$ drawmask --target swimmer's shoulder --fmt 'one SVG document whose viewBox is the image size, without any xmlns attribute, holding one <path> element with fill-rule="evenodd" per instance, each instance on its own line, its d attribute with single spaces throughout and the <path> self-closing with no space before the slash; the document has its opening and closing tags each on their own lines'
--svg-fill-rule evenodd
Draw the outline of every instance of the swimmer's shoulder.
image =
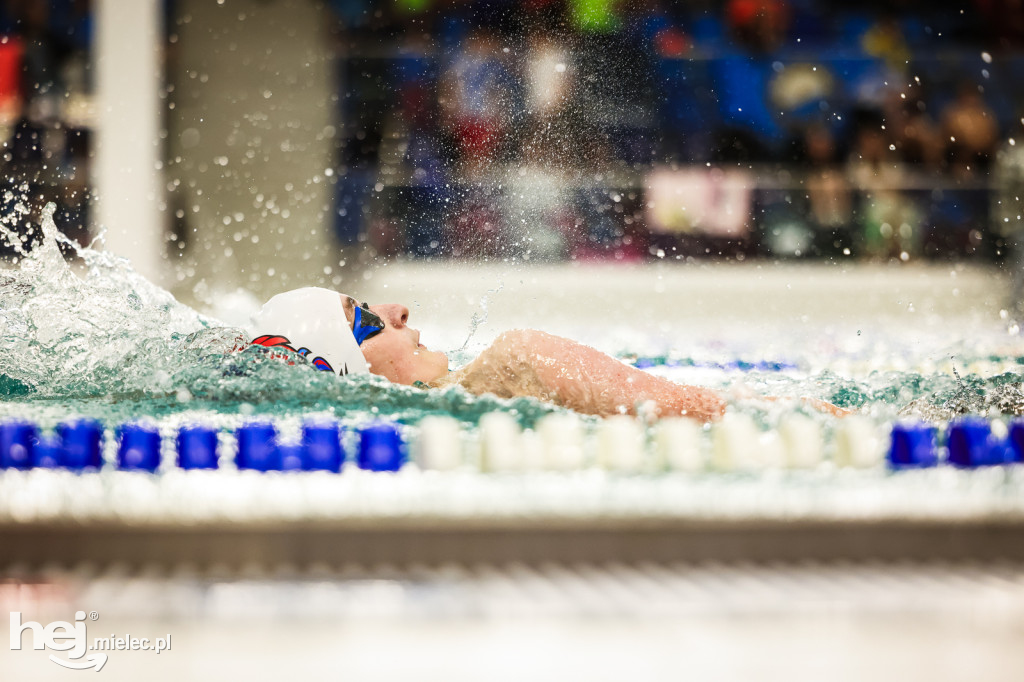
<svg viewBox="0 0 1024 682">
<path fill-rule="evenodd" d="M 457 370 L 450 370 L 443 376 L 429 383 L 423 382 L 416 382 L 415 386 L 425 389 L 432 389 L 443 388 L 454 385 L 460 384 L 465 374 L 465 367 Z"/>
</svg>

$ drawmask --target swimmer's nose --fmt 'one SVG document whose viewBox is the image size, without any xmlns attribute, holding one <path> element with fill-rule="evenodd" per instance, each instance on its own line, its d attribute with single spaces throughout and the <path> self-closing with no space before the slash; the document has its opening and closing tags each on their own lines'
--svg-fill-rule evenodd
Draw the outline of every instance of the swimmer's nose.
<svg viewBox="0 0 1024 682">
<path fill-rule="evenodd" d="M 409 311 L 407 307 L 399 304 L 380 304 L 382 305 L 371 306 L 371 310 L 376 313 L 388 324 L 394 327 L 399 328 L 404 327 L 407 323 L 409 315 Z"/>
</svg>

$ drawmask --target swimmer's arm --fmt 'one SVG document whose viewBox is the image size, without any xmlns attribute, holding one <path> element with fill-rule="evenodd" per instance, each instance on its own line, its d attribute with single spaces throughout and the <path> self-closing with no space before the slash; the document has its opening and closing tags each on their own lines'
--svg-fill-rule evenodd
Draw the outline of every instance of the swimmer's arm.
<svg viewBox="0 0 1024 682">
<path fill-rule="evenodd" d="M 801 404 L 824 413 L 830 414 L 837 417 L 845 417 L 854 414 L 854 411 L 844 408 L 822 400 L 806 397 L 802 397 L 797 399 Z M 786 399 L 774 397 L 767 397 L 763 399 L 774 401 Z"/>
<path fill-rule="evenodd" d="M 737 400 L 749 400 L 771 402 L 796 402 L 824 413 L 839 417 L 845 417 L 855 413 L 854 411 L 843 408 L 823 400 L 806 397 L 795 398 L 791 397 L 765 396 L 758 395 L 742 385 L 737 385 L 730 390 L 730 397 Z"/>
<path fill-rule="evenodd" d="M 493 392 L 503 397 L 527 396 L 550 401 L 579 412 L 604 416 L 623 413 L 635 414 L 639 404 L 650 403 L 658 416 L 686 415 L 702 421 L 715 420 L 723 414 L 726 402 L 716 392 L 705 388 L 681 385 L 636 369 L 592 348 L 568 339 L 533 330 L 516 330 L 504 334 L 465 369 L 459 382 L 473 393 Z"/>
</svg>

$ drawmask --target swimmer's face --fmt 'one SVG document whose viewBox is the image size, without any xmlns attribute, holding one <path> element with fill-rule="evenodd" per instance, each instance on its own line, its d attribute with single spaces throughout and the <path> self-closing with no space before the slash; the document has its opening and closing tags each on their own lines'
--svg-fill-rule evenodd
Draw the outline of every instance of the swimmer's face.
<svg viewBox="0 0 1024 682">
<path fill-rule="evenodd" d="M 432 351 L 419 343 L 420 332 L 407 325 L 409 310 L 404 306 L 396 304 L 381 304 L 368 307 L 385 323 L 384 329 L 363 340 L 360 348 L 372 374 L 383 376 L 395 383 L 410 385 L 418 381 L 430 383 L 444 376 L 448 369 L 447 357 L 441 351 Z M 363 304 L 346 295 L 343 299 L 345 311 L 349 324 L 353 324 L 355 308 Z"/>
</svg>

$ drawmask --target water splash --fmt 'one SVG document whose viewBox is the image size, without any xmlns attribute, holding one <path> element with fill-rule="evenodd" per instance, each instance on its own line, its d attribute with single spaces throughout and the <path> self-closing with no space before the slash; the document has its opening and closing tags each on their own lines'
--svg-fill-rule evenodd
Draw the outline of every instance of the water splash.
<svg viewBox="0 0 1024 682">
<path fill-rule="evenodd" d="M 211 321 L 178 302 L 167 292 L 134 273 L 126 259 L 80 246 L 59 233 L 53 221 L 55 207 L 52 203 L 43 208 L 41 224 L 42 238 L 30 252 L 23 249 L 18 269 L 3 272 L 0 288 L 0 374 L 11 391 L 47 396 L 75 394 L 99 395 L 133 389 L 162 387 L 162 378 L 169 374 L 168 360 L 175 335 L 186 334 L 211 325 Z M 59 247 L 62 243 L 74 250 L 85 266 L 81 278 L 64 259 Z"/>
<path fill-rule="evenodd" d="M 16 195 L 12 189 L 6 189 L 4 193 L 4 202 L 12 208 L 12 212 L 0 216 L 0 239 L 14 249 L 17 254 L 16 260 L 25 257 L 29 251 L 28 244 L 33 234 L 27 229 L 24 234 L 19 234 L 15 229 L 19 218 L 23 219 L 29 215 L 30 210 L 22 198 Z M 22 196 L 29 190 L 27 184 L 22 184 L 18 189 Z"/>
<path fill-rule="evenodd" d="M 487 291 L 480 300 L 480 312 L 474 312 L 471 317 L 469 332 L 465 341 L 462 346 L 454 352 L 461 353 L 465 351 L 478 328 L 488 320 L 488 306 L 492 295 L 500 292 L 504 287 L 504 283 L 500 282 L 496 288 Z"/>
<path fill-rule="evenodd" d="M 484 413 L 499 409 L 513 414 L 525 427 L 558 408 L 529 399 L 507 400 L 470 395 L 458 387 L 430 391 L 394 385 L 379 377 L 356 377 L 343 381 L 308 367 L 290 365 L 273 360 L 260 348 L 236 349 L 244 345 L 241 330 L 226 327 L 176 301 L 172 295 L 134 272 L 127 260 L 89 247 L 81 247 L 59 233 L 53 221 L 54 205 L 47 205 L 42 214 L 41 237 L 32 250 L 21 240 L 17 266 L 0 272 L 0 416 L 18 415 L 49 425 L 72 414 L 92 416 L 108 422 L 184 413 L 242 418 L 255 414 L 282 416 L 323 412 L 346 422 L 363 422 L 381 417 L 411 423 L 428 414 L 450 414 L 467 424 L 475 424 Z M 962 377 L 954 368 L 954 375 L 905 371 L 873 372 L 850 379 L 827 370 L 812 374 L 799 370 L 746 373 L 745 380 L 756 394 L 820 398 L 845 407 L 863 409 L 885 421 L 902 412 L 940 421 L 965 412 L 1024 413 L 1024 389 L 1016 372 L 985 379 L 972 374 Z M 721 371 L 708 381 L 686 373 L 705 370 L 692 351 L 662 369 L 667 377 L 685 383 L 703 383 L 727 390 L 736 377 Z M 477 328 L 487 320 L 489 297 L 501 290 L 501 285 L 483 296 L 480 315 L 473 316 L 469 337 L 454 357 L 462 357 Z M 1 231 L 8 240 L 21 239 L 8 223 Z M 61 252 L 62 245 L 78 258 L 69 266 Z M 737 409 L 756 412 L 759 408 L 738 404 Z"/>
<path fill-rule="evenodd" d="M 473 424 L 482 414 L 497 409 L 511 410 L 526 425 L 556 408 L 530 400 L 507 401 L 470 395 L 459 389 L 428 391 L 394 385 L 379 377 L 356 377 L 343 381 L 304 365 L 304 359 L 296 355 L 293 366 L 273 359 L 260 347 L 246 347 L 243 331 L 225 326 L 176 301 L 172 295 L 135 272 L 127 260 L 107 252 L 80 246 L 60 233 L 53 222 L 54 204 L 47 204 L 41 215 L 42 238 L 32 251 L 21 241 L 17 267 L 0 271 L 0 399 L 0 415 L 27 416 L 48 425 L 75 413 L 110 421 L 163 416 L 184 411 L 242 415 L 261 414 L 285 415 L 324 411 L 347 420 L 364 421 L 384 415 L 398 421 L 412 421 L 431 413 L 453 414 Z M 79 262 L 71 266 L 60 252 L 62 244 L 77 256 Z M 8 240 L 21 240 L 17 232 L 9 229 L 3 233 Z"/>
<path fill-rule="evenodd" d="M 954 364 L 952 370 L 957 384 L 957 388 L 955 394 L 943 402 L 941 408 L 953 414 L 960 415 L 969 413 L 982 411 L 985 406 L 984 392 L 982 391 L 969 389 L 965 384 Z"/>
</svg>

